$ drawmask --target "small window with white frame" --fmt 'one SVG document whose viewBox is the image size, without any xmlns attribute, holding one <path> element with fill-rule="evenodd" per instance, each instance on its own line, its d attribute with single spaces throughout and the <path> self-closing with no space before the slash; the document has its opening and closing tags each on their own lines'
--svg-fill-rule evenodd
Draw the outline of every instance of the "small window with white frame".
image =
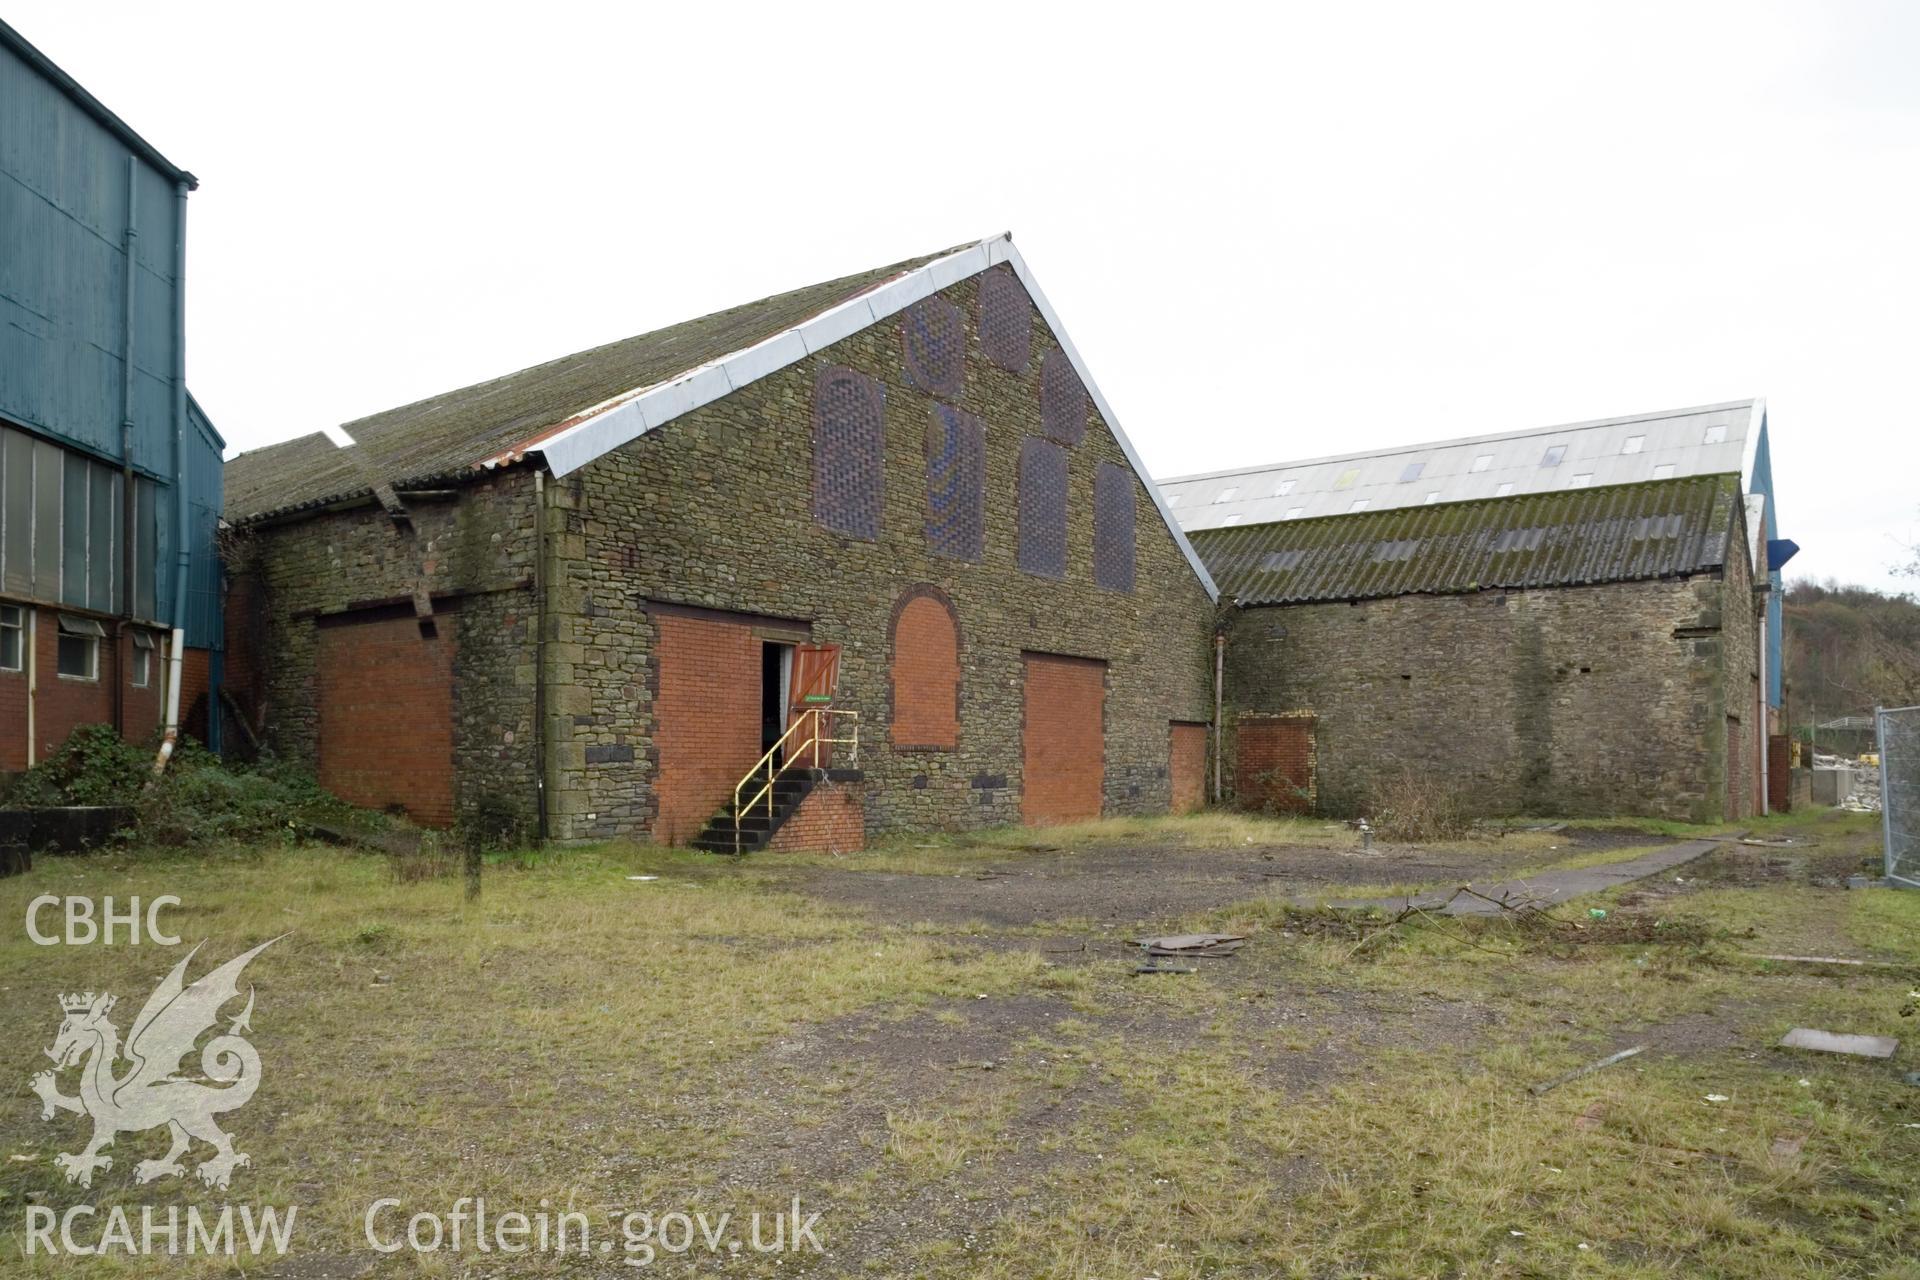
<svg viewBox="0 0 1920 1280">
<path fill-rule="evenodd" d="M 151 680 L 151 670 L 156 644 L 153 632 L 135 630 L 132 634 L 133 651 L 131 660 L 130 683 L 135 688 L 148 688 Z"/>
<path fill-rule="evenodd" d="M 0 605 L 0 671 L 17 672 L 23 670 L 25 643 L 25 609 L 16 605 Z"/>
<path fill-rule="evenodd" d="M 57 675 L 62 678 L 89 681 L 98 679 L 100 643 L 105 634 L 103 626 L 95 620 L 62 614 L 58 618 L 56 666 Z"/>
</svg>

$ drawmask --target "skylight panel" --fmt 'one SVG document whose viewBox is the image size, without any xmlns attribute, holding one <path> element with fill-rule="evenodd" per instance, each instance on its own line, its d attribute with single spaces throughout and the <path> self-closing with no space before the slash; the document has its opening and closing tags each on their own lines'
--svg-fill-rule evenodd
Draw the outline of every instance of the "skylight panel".
<svg viewBox="0 0 1920 1280">
<path fill-rule="evenodd" d="M 1423 505 L 1432 505 L 1438 503 L 1441 498 L 1441 491 L 1437 490 L 1433 491 L 1429 491 L 1425 496 Z"/>
<path fill-rule="evenodd" d="M 1297 478 L 1288 478 L 1279 482 L 1274 491 L 1272 497 L 1283 497 L 1292 493 L 1297 484 Z"/>
<path fill-rule="evenodd" d="M 1493 462 L 1494 455 L 1490 453 L 1477 455 L 1470 466 L 1470 472 L 1475 473 L 1487 471 Z"/>
<path fill-rule="evenodd" d="M 1566 444 L 1557 444 L 1549 447 L 1546 451 L 1540 464 L 1542 468 L 1556 467 L 1561 464 L 1565 456 L 1567 448 Z"/>
<path fill-rule="evenodd" d="M 1180 493 L 1165 494 L 1166 505 L 1170 507 L 1177 506 L 1180 504 L 1182 496 Z"/>
<path fill-rule="evenodd" d="M 1220 504 L 1228 502 L 1234 499 L 1238 492 L 1238 486 L 1228 486 L 1220 491 L 1213 499 L 1213 504 Z"/>
<path fill-rule="evenodd" d="M 1415 555 L 1420 545 L 1420 541 L 1416 539 L 1410 540 L 1383 540 L 1375 545 L 1371 558 L 1376 563 L 1400 562 L 1410 559 Z"/>
<path fill-rule="evenodd" d="M 1400 476 L 1400 483 L 1410 483 L 1419 479 L 1424 470 L 1425 461 L 1415 461 L 1407 464 Z"/>
<path fill-rule="evenodd" d="M 1262 562 L 1262 570 L 1268 572 L 1283 572 L 1292 570 L 1300 564 L 1304 556 L 1304 549 L 1290 549 L 1285 551 L 1269 553 Z"/>
<path fill-rule="evenodd" d="M 1244 515 L 1240 513 L 1234 513 L 1226 516 L 1223 521 L 1223 526 L 1230 526 L 1240 524 L 1244 519 Z"/>
<path fill-rule="evenodd" d="M 1300 518 L 1303 514 L 1305 509 L 1304 506 L 1296 506 L 1288 509 L 1285 514 L 1284 518 L 1290 520 Z"/>
<path fill-rule="evenodd" d="M 1581 473 L 1573 475 L 1568 486 L 1574 489 L 1580 489 L 1590 487 L 1594 478 L 1592 473 Z"/>
<path fill-rule="evenodd" d="M 1636 454 L 1643 451 L 1645 443 L 1645 435 L 1635 435 L 1627 438 L 1620 452 L 1625 455 Z"/>
<path fill-rule="evenodd" d="M 1495 496 L 1502 497 L 1510 495 L 1514 489 L 1514 482 L 1502 482 L 1496 487 Z"/>
<path fill-rule="evenodd" d="M 1673 478 L 1676 470 L 1676 464 L 1670 463 L 1656 465 L 1653 470 L 1653 480 L 1663 480 Z"/>
<path fill-rule="evenodd" d="M 1349 513 L 1364 511 L 1371 505 L 1371 500 L 1367 498 L 1360 498 L 1353 501 L 1348 510 Z"/>
<path fill-rule="evenodd" d="M 1723 443 L 1727 440 L 1728 428 L 1725 424 L 1709 425 L 1705 432 L 1704 443 L 1709 445 Z"/>
<path fill-rule="evenodd" d="M 1348 489 L 1354 486 L 1360 474 L 1359 468 L 1355 467 L 1342 471 L 1336 479 L 1332 487 L 1335 491 Z"/>
</svg>

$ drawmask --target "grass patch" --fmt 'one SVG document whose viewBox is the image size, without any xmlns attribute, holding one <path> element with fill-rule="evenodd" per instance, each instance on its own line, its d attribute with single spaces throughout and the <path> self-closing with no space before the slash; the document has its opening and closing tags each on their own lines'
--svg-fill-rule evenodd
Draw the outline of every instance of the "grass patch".
<svg viewBox="0 0 1920 1280">
<path fill-rule="evenodd" d="M 1740 952 L 1813 950 L 1820 939 L 1892 958 L 1919 958 L 1920 894 L 1826 890 L 1799 883 L 1706 889 L 1611 916 L 1544 940 L 1507 920 L 1452 920 L 1355 951 L 1366 924 L 1265 899 L 1205 914 L 1206 924 L 1252 935 L 1241 955 L 1180 977 L 1132 977 L 1134 958 L 1115 945 L 1049 960 L 1025 930 L 889 924 L 794 893 L 756 861 L 624 845 L 491 858 L 477 904 L 456 877 L 398 882 L 383 858 L 274 843 L 201 856 L 141 850 L 88 859 L 52 858 L 0 886 L 0 916 L 19 921 L 36 895 L 180 896 L 165 925 L 205 949 L 193 973 L 283 933 L 247 974 L 257 991 L 252 1038 L 266 1064 L 260 1094 L 227 1125 L 253 1159 L 224 1194 L 174 1182 L 135 1185 L 130 1166 L 164 1148 L 160 1134 L 123 1135 L 90 1193 L 65 1185 L 50 1155 L 80 1147 L 84 1122 L 43 1123 L 25 1086 L 60 1020 L 60 991 L 117 992 L 120 1029 L 180 952 L 154 947 L 37 948 L 16 928 L 0 934 L 0 1079 L 14 1082 L 0 1128 L 0 1249 L 18 1249 L 23 1205 L 300 1204 L 297 1252 L 369 1262 L 360 1216 L 381 1195 L 437 1211 L 474 1194 L 497 1206 L 576 1205 L 596 1220 L 626 1208 L 782 1208 L 793 1193 L 825 1212 L 826 1259 L 788 1261 L 786 1272 L 935 1277 L 1398 1277 L 1909 1276 L 1920 1242 L 1912 1182 L 1920 1134 L 1920 1092 L 1900 1082 L 1910 1058 L 1875 1064 L 1770 1049 L 1789 1025 L 1910 1036 L 1901 977 L 1757 970 Z M 1285 821 L 1208 815 L 886 847 L 817 866 L 880 871 L 1073 848 L 1095 870 L 1100 847 L 1284 845 Z M 372 1274 L 575 1275 L 577 1263 L 469 1255 L 379 1262 Z M 1526 1087 L 1630 1043 L 1651 1052 L 1535 1098 Z M 149 1275 L 140 1262 L 67 1258 L 46 1274 Z M 168 1274 L 231 1274 L 229 1265 L 179 1257 Z M 1085 921 L 1089 936 L 1129 937 L 1131 921 Z"/>
</svg>

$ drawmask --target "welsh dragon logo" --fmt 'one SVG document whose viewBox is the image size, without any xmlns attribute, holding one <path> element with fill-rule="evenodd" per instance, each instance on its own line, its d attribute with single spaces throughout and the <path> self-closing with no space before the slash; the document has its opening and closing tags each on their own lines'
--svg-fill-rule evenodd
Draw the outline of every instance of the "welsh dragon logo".
<svg viewBox="0 0 1920 1280">
<path fill-rule="evenodd" d="M 162 1159 L 138 1161 L 133 1172 L 137 1183 L 186 1174 L 180 1160 L 195 1139 L 215 1147 L 215 1154 L 201 1161 L 193 1171 L 208 1187 L 227 1189 L 234 1169 L 251 1163 L 214 1119 L 247 1103 L 258 1088 L 262 1061 L 242 1032 L 250 1032 L 254 993 L 249 986 L 246 1008 L 200 1050 L 201 1069 L 208 1083 L 175 1074 L 201 1035 L 217 1023 L 221 1007 L 238 996 L 239 977 L 249 962 L 277 938 L 235 957 L 187 986 L 183 978 L 197 946 L 160 982 L 135 1019 L 123 1049 L 117 1028 L 108 1016 L 117 1001 L 113 995 L 90 993 L 60 996 L 64 1018 L 52 1047 L 45 1051 L 56 1069 L 37 1073 L 30 1083 L 43 1102 L 42 1119 L 53 1119 L 57 1110 L 88 1115 L 94 1122 L 93 1138 L 79 1154 L 57 1154 L 53 1159 L 69 1181 L 89 1188 L 95 1171 L 111 1169 L 112 1159 L 99 1153 L 121 1133 L 167 1127 L 173 1145 Z M 82 1064 L 78 1098 L 60 1094 L 55 1075 L 77 1064 Z M 122 1075 L 115 1072 L 123 1056 L 131 1064 Z"/>
</svg>

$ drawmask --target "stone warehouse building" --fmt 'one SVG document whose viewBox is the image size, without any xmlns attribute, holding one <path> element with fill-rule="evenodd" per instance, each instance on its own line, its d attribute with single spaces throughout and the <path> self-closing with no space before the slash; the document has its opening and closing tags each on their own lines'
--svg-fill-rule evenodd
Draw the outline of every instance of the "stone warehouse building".
<svg viewBox="0 0 1920 1280">
<path fill-rule="evenodd" d="M 1750 545 L 1739 475 L 1697 476 L 1218 526 L 1194 532 L 1193 540 L 1221 588 L 1225 635 L 1226 769 L 1244 806 L 1337 813 L 1373 812 L 1385 785 L 1408 773 L 1446 785 L 1474 812 L 1483 814 L 1634 815 L 1698 821 L 1747 816 L 1762 806 L 1760 729 L 1767 711 L 1759 636 L 1765 596 L 1764 542 Z"/>
<path fill-rule="evenodd" d="M 1766 401 L 1747 399 L 1192 475 L 1160 482 L 1166 501 L 1190 536 L 1200 531 L 1535 494 L 1567 493 L 1653 481 L 1734 475 L 1744 496 L 1751 555 L 1747 564 L 1766 599 L 1759 625 L 1764 697 L 1763 714 L 1741 718 L 1741 731 L 1753 735 L 1767 785 L 1757 794 L 1761 808 L 1787 806 L 1787 749 L 1782 720 L 1786 696 L 1781 650 L 1780 569 L 1798 548 L 1778 534 Z M 1600 566 L 1609 564 L 1605 547 L 1589 548 Z M 1602 522 L 1588 530 L 1598 536 L 1613 528 Z M 1638 691 L 1641 698 L 1657 696 L 1658 685 Z M 1567 536 L 1588 536 L 1570 527 Z"/>
<path fill-rule="evenodd" d="M 774 821 L 743 823 L 754 842 L 851 846 L 870 832 L 1049 822 L 1187 807 L 1201 802 L 1212 701 L 1212 581 L 1166 509 L 1010 237 L 1001 237 L 710 315 L 347 424 L 350 448 L 315 435 L 240 456 L 227 465 L 229 687 L 246 737 L 315 766 L 324 784 L 357 803 L 398 808 L 429 824 L 511 822 L 560 840 L 627 835 L 694 842 L 783 733 L 811 723 L 839 742 L 802 748 L 805 726 L 776 755 L 796 767 L 777 791 Z"/>
</svg>

